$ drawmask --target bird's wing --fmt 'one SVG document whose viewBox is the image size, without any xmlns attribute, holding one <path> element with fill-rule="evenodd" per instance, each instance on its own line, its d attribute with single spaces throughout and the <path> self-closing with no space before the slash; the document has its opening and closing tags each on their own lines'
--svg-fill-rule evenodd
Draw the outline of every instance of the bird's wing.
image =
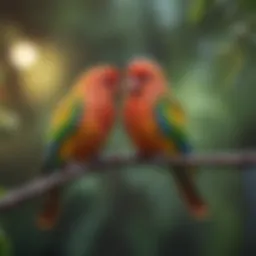
<svg viewBox="0 0 256 256">
<path fill-rule="evenodd" d="M 67 95 L 59 104 L 54 112 L 50 122 L 50 126 L 47 135 L 47 143 L 45 161 L 45 169 L 52 168 L 60 165 L 62 162 L 61 156 L 59 155 L 59 151 L 62 146 L 71 136 L 75 134 L 75 133 L 79 127 L 79 124 L 85 109 L 85 101 L 78 97 L 71 97 L 71 95 Z"/>
<path fill-rule="evenodd" d="M 163 97 L 156 103 L 155 110 L 155 115 L 159 129 L 162 134 L 166 139 L 168 141 L 175 144 L 177 150 L 176 154 L 189 154 L 192 149 L 186 134 L 185 129 L 185 115 L 178 101 L 171 97 Z M 200 218 L 204 217 L 207 213 L 207 207 L 196 186 L 194 182 L 194 176 L 197 172 L 197 168 L 190 168 L 172 165 L 173 176 L 182 197 L 192 214 Z"/>
<path fill-rule="evenodd" d="M 165 137 L 167 141 L 170 141 L 170 143 L 174 143 L 178 151 L 185 154 L 190 153 L 192 149 L 185 131 L 186 119 L 185 114 L 178 100 L 171 96 L 171 98 L 167 95 L 159 98 L 156 103 L 154 109 L 154 113 L 155 119 L 159 128 L 159 130 L 164 137 Z"/>
</svg>

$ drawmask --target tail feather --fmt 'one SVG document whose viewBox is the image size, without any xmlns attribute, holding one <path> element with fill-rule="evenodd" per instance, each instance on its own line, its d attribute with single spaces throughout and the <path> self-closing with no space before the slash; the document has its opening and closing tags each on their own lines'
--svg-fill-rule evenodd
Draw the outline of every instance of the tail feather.
<svg viewBox="0 0 256 256">
<path fill-rule="evenodd" d="M 49 230 L 53 228 L 59 216 L 60 212 L 60 193 L 59 189 L 55 188 L 56 189 L 51 190 L 47 196 L 47 197 L 43 205 L 43 209 L 42 210 L 37 217 L 37 225 L 39 229 L 44 230 Z"/>
<path fill-rule="evenodd" d="M 193 216 L 197 218 L 202 219 L 206 218 L 208 215 L 208 208 L 206 204 L 200 194 L 200 193 L 196 187 L 196 186 L 193 179 L 194 175 L 192 175 L 191 171 L 181 167 L 175 167 L 173 172 L 174 178 L 182 197 L 184 200 L 189 210 Z"/>
</svg>

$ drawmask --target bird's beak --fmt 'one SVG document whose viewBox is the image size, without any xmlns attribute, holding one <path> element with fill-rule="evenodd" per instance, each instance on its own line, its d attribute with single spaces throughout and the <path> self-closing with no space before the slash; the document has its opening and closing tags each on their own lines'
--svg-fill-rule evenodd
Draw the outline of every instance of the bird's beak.
<svg viewBox="0 0 256 256">
<path fill-rule="evenodd" d="M 134 93 L 138 92 L 138 91 L 140 87 L 140 81 L 138 79 L 134 78 L 130 78 L 132 77 L 128 78 L 127 77 L 125 85 L 126 89 L 126 91 L 128 91 L 130 93 Z"/>
</svg>

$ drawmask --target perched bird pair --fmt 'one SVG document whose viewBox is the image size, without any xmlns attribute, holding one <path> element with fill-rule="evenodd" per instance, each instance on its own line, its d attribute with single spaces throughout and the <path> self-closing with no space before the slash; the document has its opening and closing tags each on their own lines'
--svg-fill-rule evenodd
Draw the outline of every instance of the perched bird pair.
<svg viewBox="0 0 256 256">
<path fill-rule="evenodd" d="M 115 120 L 115 113 L 114 98 L 120 90 L 121 75 L 118 69 L 109 65 L 94 67 L 81 76 L 64 99 L 60 103 L 53 115 L 50 127 L 46 161 L 43 170 L 47 172 L 57 168 L 63 168 L 68 161 L 75 160 L 81 162 L 88 161 L 98 155 L 110 132 Z M 140 157 L 149 157 L 159 154 L 170 156 L 182 154 L 188 154 L 192 151 L 185 132 L 186 119 L 183 110 L 178 102 L 168 91 L 167 80 L 158 64 L 150 60 L 138 58 L 127 64 L 125 79 L 125 100 L 123 104 L 123 122 L 127 132 L 137 148 Z M 174 178 L 181 195 L 192 215 L 201 219 L 207 215 L 207 207 L 197 190 L 193 180 L 193 171 L 182 167 L 170 167 L 173 171 Z M 60 209 L 60 190 L 57 188 L 50 191 L 38 219 L 40 229 L 49 229 L 53 227 L 59 215 Z"/>
</svg>

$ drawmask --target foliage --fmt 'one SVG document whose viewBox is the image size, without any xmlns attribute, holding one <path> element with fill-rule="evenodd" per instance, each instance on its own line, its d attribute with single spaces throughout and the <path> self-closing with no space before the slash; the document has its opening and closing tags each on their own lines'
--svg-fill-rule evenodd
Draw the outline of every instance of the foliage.
<svg viewBox="0 0 256 256">
<path fill-rule="evenodd" d="M 43 147 L 43 135 L 51 109 L 76 77 L 87 66 L 100 62 L 111 62 L 122 67 L 133 55 L 146 55 L 154 57 L 163 65 L 170 80 L 170 85 L 182 102 L 189 115 L 189 132 L 194 143 L 196 151 L 230 150 L 255 146 L 254 132 L 256 123 L 254 107 L 255 103 L 255 0 L 225 0 L 219 1 L 193 0 L 92 0 L 18 1 L 2 0 L 0 14 L 2 41 L 0 47 L 1 85 L 8 97 L 4 101 L 0 98 L 1 113 L 16 113 L 19 124 L 18 129 L 4 131 L 0 137 L 0 170 L 1 184 L 11 188 L 38 175 Z M 14 255 L 70 255 L 74 256 L 107 254 L 114 255 L 194 255 L 221 256 L 238 255 L 242 244 L 242 235 L 244 207 L 242 190 L 245 186 L 242 175 L 235 170 L 203 170 L 198 179 L 198 183 L 212 209 L 213 219 L 205 223 L 197 223 L 189 218 L 177 196 L 173 181 L 164 169 L 145 167 L 123 168 L 117 178 L 112 173 L 100 176 L 92 174 L 67 186 L 63 198 L 64 211 L 58 227 L 53 231 L 48 233 L 40 232 L 35 228 L 34 221 L 41 199 L 28 203 L 2 216 L 3 220 L 2 226 L 12 243 Z M 36 43 L 44 57 L 39 64 L 29 70 L 19 70 L 13 66 L 8 58 L 8 48 L 16 41 L 24 37 Z M 106 151 L 130 151 L 134 149 L 118 121 Z M 9 124 L 6 116 L 2 115 L 1 123 Z M 4 235 L 0 243 L 6 245 Z"/>
</svg>

